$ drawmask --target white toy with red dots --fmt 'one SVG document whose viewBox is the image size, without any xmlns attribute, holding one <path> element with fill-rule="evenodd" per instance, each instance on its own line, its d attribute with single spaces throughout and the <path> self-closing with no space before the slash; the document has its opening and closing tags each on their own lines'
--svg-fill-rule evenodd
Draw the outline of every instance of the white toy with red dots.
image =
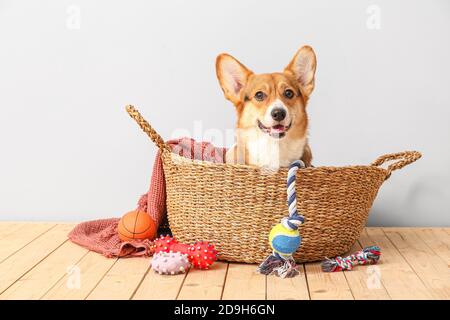
<svg viewBox="0 0 450 320">
<path fill-rule="evenodd" d="M 157 261 L 161 261 L 160 256 L 164 256 L 163 263 L 159 263 L 158 266 L 161 264 L 168 272 L 161 272 L 160 267 L 155 268 L 154 264 L 152 262 L 152 266 L 157 273 L 172 274 L 176 274 L 181 272 L 175 272 L 182 267 L 177 265 L 179 258 L 177 255 L 172 257 L 171 253 L 178 253 L 186 256 L 190 264 L 195 268 L 205 270 L 210 268 L 217 259 L 218 254 L 213 244 L 212 244 L 207 241 L 198 241 L 191 245 L 180 243 L 174 238 L 167 235 L 165 236 L 161 235 L 159 238 L 155 239 L 151 248 L 154 254 L 154 259 L 157 258 Z M 173 268 L 177 269 L 172 273 Z M 186 269 L 183 265 L 183 269 L 186 270 Z"/>
</svg>

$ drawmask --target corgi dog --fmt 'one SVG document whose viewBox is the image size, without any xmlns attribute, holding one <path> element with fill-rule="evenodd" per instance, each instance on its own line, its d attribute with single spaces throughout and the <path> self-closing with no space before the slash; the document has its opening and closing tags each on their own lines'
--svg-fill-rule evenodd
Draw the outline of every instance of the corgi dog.
<svg viewBox="0 0 450 320">
<path fill-rule="evenodd" d="M 232 56 L 225 53 L 218 55 L 216 62 L 216 75 L 226 98 L 234 104 L 237 114 L 236 144 L 229 149 L 226 154 L 226 163 L 233 163 L 253 165 L 272 168 L 287 167 L 295 160 L 301 159 L 307 166 L 311 166 L 312 154 L 308 142 L 308 117 L 306 111 L 307 102 L 314 88 L 316 65 L 316 57 L 312 48 L 308 46 L 302 46 L 282 73 L 255 74 Z"/>
</svg>

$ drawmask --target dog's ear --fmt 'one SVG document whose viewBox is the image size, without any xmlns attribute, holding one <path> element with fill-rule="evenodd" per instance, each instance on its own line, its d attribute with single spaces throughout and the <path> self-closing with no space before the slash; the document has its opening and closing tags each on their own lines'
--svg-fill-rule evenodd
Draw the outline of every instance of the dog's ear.
<svg viewBox="0 0 450 320">
<path fill-rule="evenodd" d="M 227 54 L 220 54 L 216 60 L 216 74 L 226 98 L 232 102 L 237 105 L 241 99 L 241 93 L 244 86 L 247 84 L 248 77 L 253 73 L 232 56 Z"/>
<path fill-rule="evenodd" d="M 312 92 L 314 88 L 315 75 L 316 67 L 316 57 L 313 49 L 309 46 L 304 46 L 298 50 L 294 57 L 289 64 L 285 69 L 285 72 L 292 73 L 295 77 L 299 84 L 302 90 L 303 94 L 308 98 Z"/>
</svg>

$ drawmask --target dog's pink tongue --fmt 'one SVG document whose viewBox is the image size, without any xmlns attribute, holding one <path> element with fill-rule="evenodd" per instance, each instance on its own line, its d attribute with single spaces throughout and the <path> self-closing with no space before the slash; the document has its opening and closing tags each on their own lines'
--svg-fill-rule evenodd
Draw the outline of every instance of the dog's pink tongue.
<svg viewBox="0 0 450 320">
<path fill-rule="evenodd" d="M 278 133 L 283 132 L 285 131 L 285 127 L 282 125 L 276 125 L 271 128 L 273 132 L 274 132 Z"/>
</svg>

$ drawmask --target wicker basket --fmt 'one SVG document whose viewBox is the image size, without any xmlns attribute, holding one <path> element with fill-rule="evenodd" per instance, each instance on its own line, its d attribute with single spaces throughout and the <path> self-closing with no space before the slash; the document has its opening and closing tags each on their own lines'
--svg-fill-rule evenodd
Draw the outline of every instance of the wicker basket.
<svg viewBox="0 0 450 320">
<path fill-rule="evenodd" d="M 161 137 L 132 106 L 127 106 L 127 111 L 161 151 L 166 182 L 168 219 L 172 233 L 180 242 L 191 243 L 199 239 L 215 242 L 221 260 L 251 263 L 260 263 L 271 251 L 268 242 L 268 234 L 272 226 L 287 215 L 286 192 L 287 169 L 281 169 L 269 175 L 256 166 L 220 164 L 188 159 L 172 153 Z M 415 151 L 409 151 L 381 156 L 369 166 L 323 167 L 300 169 L 297 175 L 297 184 L 298 210 L 305 218 L 305 223 L 299 228 L 303 243 L 294 256 L 298 262 L 313 261 L 344 254 L 359 237 L 365 225 L 372 204 L 382 183 L 391 175 L 392 171 L 399 169 L 419 159 L 421 154 Z M 385 169 L 380 167 L 384 162 L 397 160 Z"/>
</svg>

